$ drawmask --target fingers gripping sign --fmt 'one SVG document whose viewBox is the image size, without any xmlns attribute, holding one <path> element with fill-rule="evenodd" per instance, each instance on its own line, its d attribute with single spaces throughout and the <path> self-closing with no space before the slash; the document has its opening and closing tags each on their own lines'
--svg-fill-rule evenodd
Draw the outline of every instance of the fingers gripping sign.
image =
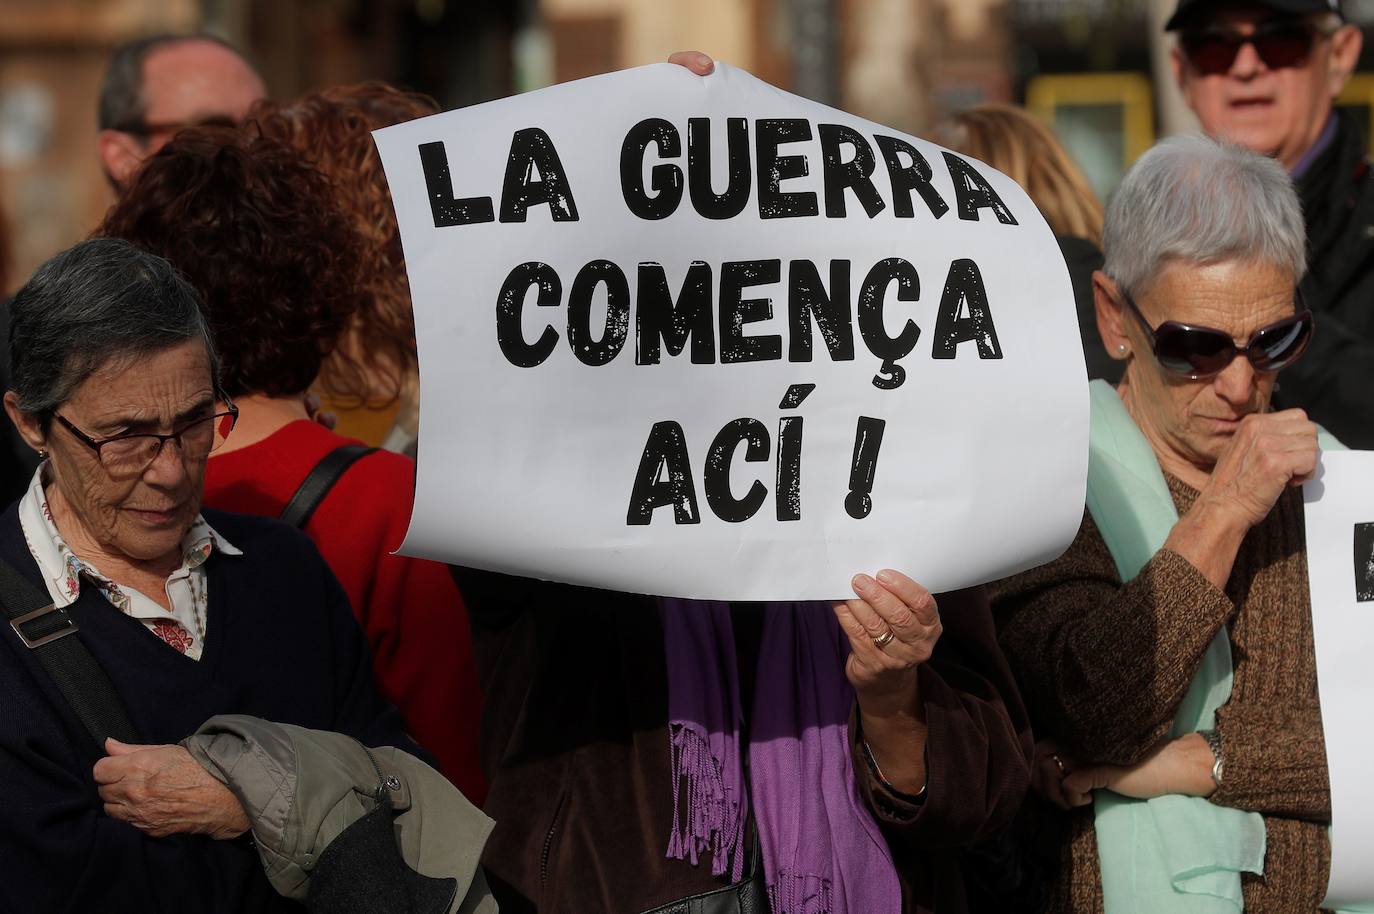
<svg viewBox="0 0 1374 914">
<path fill-rule="evenodd" d="M 851 644 L 851 653 L 846 666 L 846 673 L 863 707 L 888 708 L 912 713 L 916 694 L 916 668 L 930 657 L 941 630 L 938 608 L 931 594 L 907 576 L 893 570 L 882 570 L 875 578 L 864 574 L 854 576 L 853 585 L 857 598 L 834 604 L 834 610 Z"/>
<path fill-rule="evenodd" d="M 672 54 L 667 58 L 669 63 L 685 67 L 696 75 L 701 76 L 709 75 L 714 69 L 714 62 L 710 56 L 698 51 L 679 51 Z"/>
<path fill-rule="evenodd" d="M 873 577 L 861 573 L 851 581 L 857 598 L 832 605 L 851 647 L 845 673 L 856 693 L 863 744 L 874 776 L 883 786 L 905 796 L 906 801 L 924 794 L 927 785 L 925 761 L 926 723 L 919 693 L 918 667 L 929 660 L 942 631 L 938 608 L 930 592 L 907 576 L 886 568 Z"/>
</svg>

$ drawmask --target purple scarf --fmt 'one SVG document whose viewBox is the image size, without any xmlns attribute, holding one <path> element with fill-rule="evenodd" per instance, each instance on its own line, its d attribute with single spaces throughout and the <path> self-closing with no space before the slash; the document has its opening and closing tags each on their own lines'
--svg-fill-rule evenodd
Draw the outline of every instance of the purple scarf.
<svg viewBox="0 0 1374 914">
<path fill-rule="evenodd" d="M 744 866 L 744 831 L 748 810 L 754 810 L 772 914 L 900 914 L 901 890 L 886 841 L 860 797 L 852 768 L 847 725 L 854 696 L 843 670 L 850 648 L 828 603 L 771 603 L 766 607 L 748 751 L 751 777 L 746 785 L 740 740 L 741 700 L 730 608 L 724 603 L 661 599 L 668 676 L 674 819 L 666 856 L 698 863 L 700 856 L 711 855 L 713 874 L 741 880 Z"/>
</svg>

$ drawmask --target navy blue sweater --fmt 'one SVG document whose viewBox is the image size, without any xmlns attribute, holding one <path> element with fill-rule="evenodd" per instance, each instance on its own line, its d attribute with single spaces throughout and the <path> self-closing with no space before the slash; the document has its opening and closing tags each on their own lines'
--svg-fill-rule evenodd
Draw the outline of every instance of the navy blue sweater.
<svg viewBox="0 0 1374 914">
<path fill-rule="evenodd" d="M 143 743 L 176 743 L 214 714 L 236 713 L 353 735 L 369 746 L 401 746 L 415 753 L 398 715 L 376 692 L 367 647 L 344 593 L 308 538 L 278 521 L 205 510 L 204 516 L 243 556 L 214 553 L 207 562 L 209 605 L 203 657 L 197 662 L 170 649 L 141 623 L 115 610 L 94 588 L 86 585 L 72 611 L 81 629 L 78 635 L 109 674 Z M 109 912 L 113 914 L 298 912 L 304 909 L 276 895 L 266 881 L 254 849 L 194 835 L 154 839 L 104 814 L 91 771 L 102 755 L 41 666 L 7 624 L 0 644 L 0 912 Z M 41 576 L 24 540 L 14 504 L 0 518 L 0 555 L 42 590 Z"/>
</svg>

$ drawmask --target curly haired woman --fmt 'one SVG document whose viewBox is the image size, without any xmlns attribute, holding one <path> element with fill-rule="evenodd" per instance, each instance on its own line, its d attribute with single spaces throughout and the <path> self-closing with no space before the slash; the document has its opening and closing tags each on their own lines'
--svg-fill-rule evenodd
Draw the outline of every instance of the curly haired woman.
<svg viewBox="0 0 1374 914">
<path fill-rule="evenodd" d="M 377 80 L 325 89 L 286 104 L 260 102 L 252 114 L 262 133 L 290 144 L 329 178 L 334 185 L 337 204 L 366 242 L 361 269 L 366 296 L 351 317 L 336 349 L 325 360 L 316 388 L 339 418 L 339 429 L 396 451 L 413 453 L 418 432 L 419 386 L 414 323 L 400 238 L 386 179 L 370 133 L 375 130 L 439 112 L 438 104 L 428 96 L 403 91 Z"/>
</svg>

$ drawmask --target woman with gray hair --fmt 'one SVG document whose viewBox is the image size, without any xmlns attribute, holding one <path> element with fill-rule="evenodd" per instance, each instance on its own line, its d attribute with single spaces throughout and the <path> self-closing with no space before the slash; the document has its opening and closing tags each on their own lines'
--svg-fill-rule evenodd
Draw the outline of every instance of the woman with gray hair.
<svg viewBox="0 0 1374 914">
<path fill-rule="evenodd" d="M 1269 411 L 1278 372 L 1304 354 L 1314 323 L 1294 291 L 1305 270 L 1305 238 L 1299 200 L 1278 163 L 1248 151 L 1200 137 L 1179 137 L 1157 144 L 1127 174 L 1105 214 L 1105 268 L 1093 277 L 1098 325 L 1108 352 L 1126 364 L 1119 386 L 1093 381 L 1088 504 L 1079 533 L 1066 553 L 1052 563 L 1000 582 L 993 590 L 1000 642 L 1012 663 L 1042 743 L 1035 776 L 1042 793 L 1061 808 L 1059 873 L 1048 908 L 1054 911 L 1314 912 L 1324 897 L 1328 874 L 1330 802 L 1317 693 L 1300 485 L 1317 467 L 1322 432 L 1301 410 Z"/>
<path fill-rule="evenodd" d="M 0 516 L 0 607 L 10 625 L 0 628 L 0 860 L 0 911 L 299 912 L 310 881 L 326 869 L 322 842 L 364 816 L 390 841 L 391 818 L 350 800 L 374 797 L 377 808 L 418 809 L 422 792 L 453 813 L 440 833 L 469 822 L 479 849 L 485 821 L 453 789 L 403 752 L 363 750 L 358 743 L 416 752 L 397 714 L 376 691 L 366 643 L 341 588 L 307 537 L 277 521 L 200 509 L 206 459 L 233 429 L 238 411 L 220 391 L 214 349 L 193 288 L 164 261 L 121 240 L 90 240 L 54 257 L 16 294 L 11 306 L 12 389 L 3 396 L 6 412 L 43 461 L 25 494 Z M 469 885 L 449 879 L 430 910 L 444 912 L 463 898 Z M 366 865 L 333 866 L 335 896 L 353 873 L 372 874 Z M 466 855 L 459 878 L 474 879 L 476 850 Z M 212 717 L 219 722 L 200 738 L 187 740 Z M 346 910 L 398 910 L 386 904 Z M 305 771 L 307 757 L 327 760 Z"/>
</svg>

